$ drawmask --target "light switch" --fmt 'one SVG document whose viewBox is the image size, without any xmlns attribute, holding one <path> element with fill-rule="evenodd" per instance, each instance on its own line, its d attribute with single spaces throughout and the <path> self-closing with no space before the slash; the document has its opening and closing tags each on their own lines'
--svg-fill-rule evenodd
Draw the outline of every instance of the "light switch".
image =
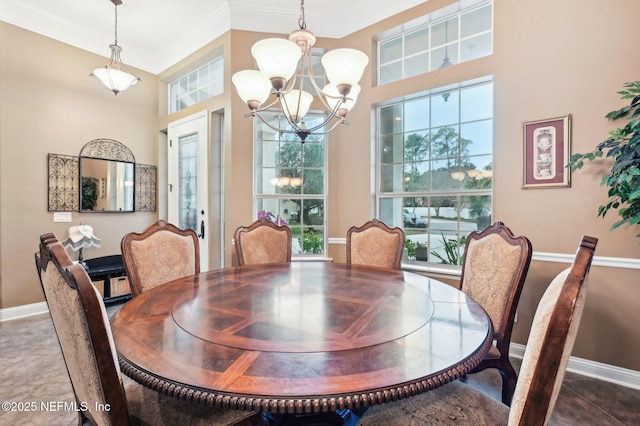
<svg viewBox="0 0 640 426">
<path fill-rule="evenodd" d="M 72 220 L 72 213 L 70 212 L 54 212 L 53 220 L 54 224 L 56 222 L 71 222 Z"/>
</svg>

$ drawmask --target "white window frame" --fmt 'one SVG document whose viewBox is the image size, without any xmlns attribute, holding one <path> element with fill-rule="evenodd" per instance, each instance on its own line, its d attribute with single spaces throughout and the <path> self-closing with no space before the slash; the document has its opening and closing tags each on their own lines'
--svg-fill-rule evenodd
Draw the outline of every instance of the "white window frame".
<svg viewBox="0 0 640 426">
<path fill-rule="evenodd" d="M 402 208 L 404 212 L 404 198 L 411 198 L 450 197 L 484 196 L 491 196 L 490 212 L 493 212 L 493 183 L 489 189 L 480 189 L 449 191 L 406 191 L 403 187 L 402 191 L 382 191 L 382 184 L 381 133 L 380 128 L 381 124 L 380 113 L 381 109 L 395 105 L 403 105 L 421 98 L 429 98 L 449 93 L 455 90 L 459 91 L 479 85 L 491 84 L 493 91 L 495 83 L 492 76 L 478 79 L 405 97 L 401 99 L 381 103 L 375 106 L 375 114 L 376 120 L 375 129 L 376 133 L 375 142 L 375 205 L 376 216 L 391 226 L 405 227 L 404 216 L 395 215 L 395 206 L 393 218 L 384 217 L 385 212 L 381 212 L 380 204 L 383 199 L 401 199 L 403 203 Z M 407 259 L 406 252 L 403 258 L 403 265 L 427 271 L 448 274 L 460 274 L 460 265 L 449 265 L 431 261 L 427 262 Z M 461 236 L 466 236 L 469 232 L 460 228 L 460 217 L 458 217 L 455 232 L 459 241 Z M 491 143 L 492 147 L 490 164 L 493 165 L 494 151 L 494 139 L 492 134 Z M 408 162 L 405 158 L 403 149 L 402 158 L 403 177 L 405 166 Z M 433 249 L 431 243 L 439 238 L 435 237 L 431 239 L 428 235 L 429 247 L 429 252 Z M 424 233 L 431 232 L 432 228 L 429 222 Z M 493 169 L 486 174 L 493 180 Z M 466 122 L 460 122 L 460 116 L 455 126 L 459 126 Z M 431 214 L 429 209 L 427 223 L 431 218 Z M 492 126 L 495 118 L 492 114 L 491 118 Z M 403 141 L 406 133 L 403 129 Z M 495 110 L 491 104 L 491 111 Z M 429 132 L 433 128 L 429 125 Z"/>
<path fill-rule="evenodd" d="M 457 52 L 461 51 L 461 46 L 466 40 L 483 35 L 489 35 L 491 39 L 491 49 L 486 55 L 478 55 L 465 60 L 460 59 L 460 54 L 458 53 L 458 61 L 453 65 L 493 54 L 493 1 L 479 0 L 464 0 L 454 4 L 380 34 L 376 37 L 377 57 L 376 69 L 377 73 L 376 81 L 378 86 L 388 84 L 407 78 L 405 64 L 407 60 L 422 54 L 427 54 L 429 59 L 426 71 L 417 75 L 434 71 L 440 68 L 432 68 L 431 56 L 433 51 L 440 50 L 444 45 L 431 46 L 432 34 L 432 28 L 447 20 L 456 19 L 460 23 L 463 15 L 484 7 L 491 7 L 491 30 L 480 31 L 464 37 L 461 36 L 462 30 L 461 25 L 458 25 L 457 37 L 447 41 L 446 46 Z M 424 29 L 428 29 L 430 45 L 420 52 L 415 52 L 409 55 L 405 55 L 405 40 L 406 36 Z M 402 52 L 400 57 L 385 63 L 381 63 L 381 45 L 398 37 L 402 38 L 401 46 Z M 401 66 L 401 78 L 383 82 L 381 80 L 383 66 L 399 62 Z"/>
<path fill-rule="evenodd" d="M 258 131 L 256 124 L 258 119 L 254 119 L 254 135 L 253 139 L 254 143 L 253 210 L 253 214 L 254 220 L 258 219 L 259 207 L 259 200 L 264 199 L 277 199 L 278 201 L 291 199 L 312 200 L 322 200 L 324 208 L 323 221 L 322 225 L 315 225 L 323 227 L 322 253 L 304 253 L 304 241 L 298 241 L 302 252 L 296 253 L 296 247 L 293 246 L 292 259 L 297 260 L 310 260 L 328 259 L 328 225 L 327 221 L 328 211 L 328 181 L 329 135 L 322 135 L 323 142 L 314 142 L 324 144 L 323 157 L 323 189 L 322 194 L 304 194 L 302 190 L 300 194 L 280 193 L 258 193 L 258 173 L 262 172 L 263 167 L 257 154 L 259 151 L 258 146 L 263 140 L 259 138 Z M 323 113 L 312 111 L 305 117 L 322 117 Z M 263 113 L 265 117 L 274 114 L 282 115 L 282 111 L 274 111 Z M 307 225 L 303 223 L 303 217 L 299 217 L 301 227 L 313 227 L 313 225 Z M 277 212 L 270 212 L 275 214 L 277 221 L 277 216 L 285 216 Z M 309 136 L 306 143 L 312 143 L 310 141 L 313 136 Z M 305 170 L 304 163 L 301 166 L 301 172 Z M 281 118 L 280 123 L 284 122 L 284 118 Z M 318 169 L 316 166 L 310 169 Z M 303 216 L 301 211 L 299 216 Z M 292 238 L 297 237 L 292 234 Z M 298 141 L 293 143 L 302 143 Z"/>
<path fill-rule="evenodd" d="M 224 59 L 221 55 L 211 61 L 186 74 L 182 75 L 168 84 L 168 113 L 173 114 L 198 103 L 206 100 L 223 93 L 224 87 Z M 208 76 L 206 83 L 200 79 L 200 75 L 205 68 Z M 210 69 L 214 66 L 217 72 L 215 75 Z M 182 87 L 186 85 L 186 90 Z M 216 83 L 214 86 L 214 78 Z"/>
</svg>

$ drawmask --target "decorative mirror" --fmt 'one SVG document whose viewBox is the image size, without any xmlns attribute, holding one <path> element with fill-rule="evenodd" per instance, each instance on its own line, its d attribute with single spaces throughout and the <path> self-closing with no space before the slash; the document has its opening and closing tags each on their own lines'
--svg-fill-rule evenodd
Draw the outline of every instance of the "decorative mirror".
<svg viewBox="0 0 640 426">
<path fill-rule="evenodd" d="M 156 166 L 136 164 L 132 152 L 120 142 L 110 139 L 97 139 L 87 143 L 82 149 L 79 157 L 49 154 L 48 158 L 49 168 L 49 211 L 114 212 L 156 211 Z"/>
<path fill-rule="evenodd" d="M 80 212 L 130 212 L 134 211 L 134 169 L 135 159 L 131 151 L 124 145 L 114 140 L 108 139 L 97 139 L 87 143 L 80 152 Z"/>
</svg>

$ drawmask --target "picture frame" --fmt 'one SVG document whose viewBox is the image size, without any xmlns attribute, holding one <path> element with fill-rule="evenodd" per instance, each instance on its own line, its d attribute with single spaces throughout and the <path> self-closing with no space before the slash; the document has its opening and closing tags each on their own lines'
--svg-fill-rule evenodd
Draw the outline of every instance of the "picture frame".
<svg viewBox="0 0 640 426">
<path fill-rule="evenodd" d="M 526 122 L 522 123 L 523 135 L 523 189 L 562 188 L 570 187 L 570 169 L 565 167 L 570 158 L 571 114 L 559 117 Z"/>
</svg>

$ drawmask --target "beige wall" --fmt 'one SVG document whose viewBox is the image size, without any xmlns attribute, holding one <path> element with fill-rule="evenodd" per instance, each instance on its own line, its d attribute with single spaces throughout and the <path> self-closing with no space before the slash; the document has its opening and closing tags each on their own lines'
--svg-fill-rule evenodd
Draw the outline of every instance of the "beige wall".
<svg viewBox="0 0 640 426">
<path fill-rule="evenodd" d="M 613 126 L 604 119 L 604 114 L 625 104 L 616 93 L 625 82 L 640 79 L 640 59 L 635 42 L 640 34 L 634 18 L 640 15 L 640 1 L 592 2 L 586 8 L 580 0 L 527 2 L 495 0 L 494 56 L 379 87 L 373 87 L 371 66 L 366 70 L 357 107 L 349 114 L 350 125 L 332 133 L 329 144 L 328 237 L 343 238 L 351 225 L 363 223 L 373 215 L 371 159 L 372 129 L 371 106 L 377 102 L 482 76 L 494 75 L 495 86 L 494 220 L 504 221 L 516 234 L 528 235 L 536 252 L 573 254 L 582 233 L 599 237 L 598 256 L 640 259 L 640 240 L 628 226 L 610 233 L 609 229 L 616 217 L 596 218 L 597 206 L 606 201 L 606 190 L 598 186 L 602 170 L 594 166 L 572 176 L 572 188 L 521 190 L 522 122 L 571 114 L 573 118 L 573 152 L 586 152 L 606 137 Z M 2 85 L 0 95 L 1 177 L 0 237 L 3 308 L 42 300 L 32 260 L 38 234 L 52 230 L 65 235 L 67 224 L 52 224 L 52 215 L 46 212 L 46 153 L 76 154 L 85 142 L 97 137 L 111 137 L 127 144 L 139 160 L 154 164 L 159 131 L 170 122 L 203 109 L 225 112 L 225 264 L 232 264 L 231 235 L 236 227 L 252 221 L 252 127 L 244 115 L 246 109 L 229 80 L 234 71 L 253 67 L 249 46 L 266 35 L 233 30 L 157 77 L 164 82 L 222 45 L 225 53 L 225 94 L 169 117 L 164 110 L 165 88 L 151 83 L 156 77 L 142 74 L 143 84 L 116 97 L 95 88 L 96 81 L 80 79 L 104 59 L 1 23 L 2 36 Z M 633 327 L 640 320 L 636 301 L 640 299 L 640 270 L 594 266 L 587 305 L 574 356 L 640 371 L 640 333 Z M 536 303 L 553 276 L 567 264 L 533 261 L 521 300 L 513 341 L 525 344 Z M 341 46 L 359 48 L 373 56 L 373 35 L 449 4 L 452 0 L 432 0 L 338 41 L 319 39 L 317 46 L 329 48 Z M 105 243 L 99 254 L 115 254 L 121 233 L 152 221 L 147 215 L 74 215 L 74 221 L 90 220 Z M 344 245 L 330 245 L 329 254 L 336 261 L 345 261 Z M 55 68 L 54 81 L 35 70 L 36 64 Z M 7 184 L 16 175 L 26 180 L 18 190 Z M 53 53 L 71 58 L 64 62 L 54 59 Z M 24 220 L 27 225 L 17 229 L 18 220 Z M 30 56 L 21 54 L 29 46 Z"/>
<path fill-rule="evenodd" d="M 69 225 L 81 223 L 92 225 L 96 235 L 102 239 L 102 247 L 85 249 L 85 259 L 119 253 L 121 236 L 132 230 L 140 231 L 155 220 L 156 213 L 73 213 L 73 223 L 53 223 L 53 213 L 47 211 L 47 153 L 78 155 L 84 144 L 96 138 L 108 138 L 120 141 L 130 149 L 139 163 L 157 165 L 157 95 L 157 76 L 137 70 L 131 70 L 143 80 L 131 90 L 115 96 L 89 75 L 93 69 L 105 65 L 108 59 L 7 24 L 0 21 L 0 223 L 0 309 L 44 301 L 33 258 L 41 233 L 54 232 L 60 240 L 66 238 Z M 122 55 L 126 63 L 126 49 Z M 78 253 L 70 253 L 74 259 Z"/>
<path fill-rule="evenodd" d="M 457 82 L 490 75 L 494 76 L 495 99 L 494 124 L 494 200 L 493 219 L 503 221 L 517 234 L 525 235 L 531 240 L 535 252 L 573 254 L 583 233 L 600 238 L 596 256 L 640 259 L 640 238 L 634 237 L 640 230 L 626 226 L 613 232 L 608 231 L 617 218 L 612 212 L 605 220 L 597 217 L 597 206 L 606 202 L 606 189 L 599 186 L 603 168 L 590 166 L 572 176 L 572 188 L 522 190 L 522 122 L 571 114 L 573 119 L 572 152 L 586 152 L 607 137 L 609 130 L 615 127 L 604 118 L 604 114 L 625 104 L 616 92 L 622 89 L 624 82 L 640 79 L 640 56 L 635 53 L 640 32 L 634 20 L 640 13 L 640 2 L 633 0 L 591 3 L 587 8 L 578 0 L 559 2 L 548 0 L 533 2 L 496 0 L 494 4 L 494 52 L 492 56 L 380 87 L 362 90 L 356 107 L 349 115 L 351 126 L 342 129 L 331 140 L 329 237 L 344 237 L 350 225 L 363 223 L 371 217 L 371 170 L 369 158 L 372 138 L 370 104 Z M 640 298 L 640 270 L 594 266 L 585 314 L 574 352 L 575 356 L 640 371 L 640 333 L 632 326 L 640 320 L 636 303 Z M 521 298 L 513 342 L 525 344 L 534 312 L 544 290 L 555 274 L 569 265 L 534 261 Z M 452 3 L 448 0 L 432 0 L 405 13 L 398 15 L 346 38 L 345 45 L 371 52 L 371 37 L 378 33 Z M 336 245 L 330 248 L 330 254 L 337 262 L 345 259 L 344 246 Z M 371 87 L 371 72 L 365 72 L 362 87 Z"/>
</svg>

